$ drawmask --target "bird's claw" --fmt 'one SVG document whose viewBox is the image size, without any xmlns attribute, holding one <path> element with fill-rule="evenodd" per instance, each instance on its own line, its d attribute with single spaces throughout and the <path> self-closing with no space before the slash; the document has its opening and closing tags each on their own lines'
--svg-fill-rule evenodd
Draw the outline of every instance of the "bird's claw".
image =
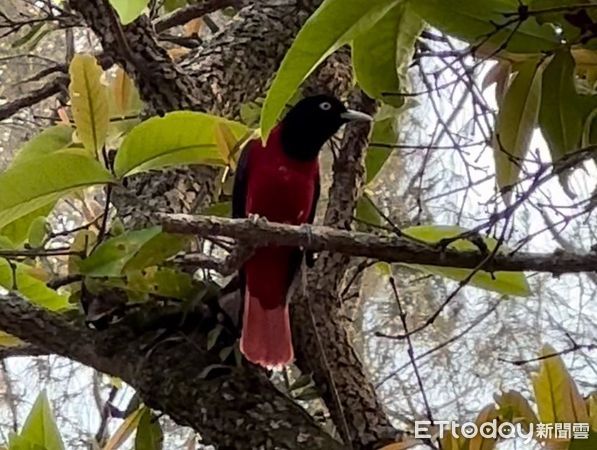
<svg viewBox="0 0 597 450">
<path fill-rule="evenodd" d="M 263 216 L 261 216 L 258 214 L 249 213 L 247 217 L 254 225 L 256 225 L 260 223 L 266 223 L 267 221 L 267 219 Z"/>
</svg>

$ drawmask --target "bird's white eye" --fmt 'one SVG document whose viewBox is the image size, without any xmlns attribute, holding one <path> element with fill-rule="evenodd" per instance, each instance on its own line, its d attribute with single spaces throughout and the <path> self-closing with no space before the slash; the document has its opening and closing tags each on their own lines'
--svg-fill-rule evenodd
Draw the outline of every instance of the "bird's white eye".
<svg viewBox="0 0 597 450">
<path fill-rule="evenodd" d="M 322 110 L 327 111 L 329 111 L 332 107 L 331 103 L 329 102 L 322 102 L 319 106 Z"/>
</svg>

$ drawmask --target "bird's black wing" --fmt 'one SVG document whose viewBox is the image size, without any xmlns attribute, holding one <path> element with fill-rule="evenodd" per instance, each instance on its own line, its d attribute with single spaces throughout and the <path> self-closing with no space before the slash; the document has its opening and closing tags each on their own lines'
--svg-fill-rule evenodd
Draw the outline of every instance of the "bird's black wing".
<svg viewBox="0 0 597 450">
<path fill-rule="evenodd" d="M 232 218 L 243 218 L 247 217 L 246 210 L 247 182 L 248 183 L 249 170 L 248 166 L 249 154 L 253 142 L 251 139 L 244 147 L 241 151 L 241 154 L 239 158 L 235 175 L 232 197 Z"/>
</svg>

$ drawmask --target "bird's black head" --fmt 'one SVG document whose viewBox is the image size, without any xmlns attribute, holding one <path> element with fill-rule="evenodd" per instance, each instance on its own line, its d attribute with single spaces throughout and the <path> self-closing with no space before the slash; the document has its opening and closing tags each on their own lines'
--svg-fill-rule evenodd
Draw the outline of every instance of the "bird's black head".
<svg viewBox="0 0 597 450">
<path fill-rule="evenodd" d="M 296 159 L 307 161 L 316 158 L 325 142 L 333 136 L 343 124 L 352 121 L 372 121 L 371 117 L 363 113 L 347 109 L 342 102 L 332 96 L 318 95 L 302 99 L 296 105 L 291 108 L 282 121 L 281 136 L 282 146 L 286 154 Z"/>
</svg>

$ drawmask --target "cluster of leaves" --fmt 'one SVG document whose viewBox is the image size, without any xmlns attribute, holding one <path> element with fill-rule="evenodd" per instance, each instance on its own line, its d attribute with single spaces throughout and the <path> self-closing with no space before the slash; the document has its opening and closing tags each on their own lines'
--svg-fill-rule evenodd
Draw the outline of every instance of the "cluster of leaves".
<svg viewBox="0 0 597 450">
<path fill-rule="evenodd" d="M 132 81 L 120 69 L 108 84 L 105 75 L 92 55 L 75 55 L 70 67 L 71 108 L 60 110 L 61 123 L 46 129 L 19 149 L 10 165 L 0 176 L 0 255 L 7 259 L 0 259 L 0 286 L 9 289 L 16 288 L 28 299 L 52 310 L 71 308 L 68 295 L 60 294 L 46 286 L 48 276 L 36 256 L 59 256 L 47 218 L 59 200 L 67 198 L 85 201 L 85 192 L 94 187 L 105 185 L 117 186 L 128 176 L 145 171 L 156 170 L 174 165 L 196 164 L 233 165 L 238 142 L 250 134 L 247 126 L 211 115 L 187 111 L 180 111 L 139 123 L 138 115 L 141 105 Z M 69 249 L 69 275 L 80 274 L 88 279 L 109 280 L 108 284 L 126 288 L 133 298 L 147 298 L 148 294 L 187 299 L 197 288 L 189 275 L 158 265 L 185 247 L 188 242 L 187 237 L 163 233 L 159 227 L 138 231 L 127 231 L 114 222 L 108 233 L 95 231 L 90 226 L 75 233 Z M 114 161 L 108 155 L 109 149 L 117 149 Z M 99 235 L 111 237 L 98 243 Z M 93 220 L 96 226 L 101 216 Z"/>
<path fill-rule="evenodd" d="M 504 424 L 519 425 L 526 433 L 533 432 L 532 438 L 544 448 L 554 450 L 593 450 L 597 444 L 597 392 L 584 399 L 580 394 L 577 385 L 569 373 L 560 355 L 549 345 L 545 345 L 539 355 L 540 364 L 538 372 L 531 375 L 536 411 L 520 392 L 513 390 L 500 392 L 493 397 L 495 401 L 482 409 L 477 416 L 474 422 L 478 429 L 485 424 L 495 421 L 497 426 Z M 466 438 L 457 429 L 453 434 L 449 431 L 444 433 L 440 440 L 442 450 L 493 450 L 497 448 L 500 439 L 487 438 L 479 434 L 471 438 Z M 417 445 L 415 439 L 386 446 L 382 450 L 405 450 Z M 556 424 L 570 424 L 568 435 L 556 436 Z M 572 424 L 582 424 L 588 427 L 587 433 L 579 434 L 574 433 Z M 539 424 L 545 425 L 552 430 L 543 436 L 536 431 Z M 432 428 L 431 432 L 436 438 L 440 437 L 438 428 Z"/>
<path fill-rule="evenodd" d="M 34 403 L 24 424 L 19 433 L 10 433 L 7 450 L 65 450 L 65 446 L 46 393 L 42 391 Z M 142 405 L 128 416 L 105 444 L 101 450 L 117 450 L 125 443 L 136 429 L 134 444 L 134 450 L 156 450 L 162 448 L 163 434 L 158 418 L 150 409 Z"/>
<path fill-rule="evenodd" d="M 494 397 L 495 403 L 486 406 L 478 415 L 476 425 L 497 420 L 498 425 L 502 423 L 520 424 L 527 433 L 530 426 L 541 424 L 552 424 L 552 430 L 555 424 L 589 424 L 588 438 L 575 438 L 573 433 L 571 439 L 559 438 L 553 433 L 547 438 L 535 436 L 536 441 L 542 444 L 545 448 L 565 450 L 586 450 L 594 448 L 597 444 L 597 394 L 594 393 L 585 399 L 580 395 L 577 385 L 569 373 L 562 359 L 552 346 L 545 345 L 540 354 L 541 361 L 539 371 L 532 375 L 532 382 L 536 411 L 519 391 L 502 392 Z M 452 435 L 444 437 L 441 448 L 448 450 L 494 450 L 498 441 L 479 436 L 469 439 L 462 437 L 455 439 Z"/>
<path fill-rule="evenodd" d="M 351 44 L 354 69 L 360 87 L 369 95 L 394 108 L 403 106 L 404 97 L 399 94 L 409 92 L 405 77 L 416 39 L 426 23 L 471 45 L 461 56 L 470 54 L 480 57 L 480 63 L 493 58 L 498 63 L 486 78 L 486 86 L 497 82 L 499 108 L 493 145 L 495 151 L 496 183 L 501 190 L 508 192 L 518 180 L 534 129 L 539 126 L 549 145 L 553 162 L 594 141 L 594 112 L 597 106 L 596 96 L 580 94 L 577 89 L 577 74 L 583 74 L 586 91 L 592 93 L 596 79 L 595 72 L 594 33 L 597 10 L 591 2 L 535 0 L 526 5 L 514 0 L 459 0 L 451 3 L 438 0 L 386 0 L 366 1 L 326 0 L 304 26 L 283 61 L 266 99 L 261 118 L 261 136 L 265 139 L 290 98 L 304 79 L 330 54 L 343 45 Z M 561 181 L 565 184 L 567 174 L 562 174 Z M 504 201 L 510 201 L 507 193 Z"/>
</svg>

